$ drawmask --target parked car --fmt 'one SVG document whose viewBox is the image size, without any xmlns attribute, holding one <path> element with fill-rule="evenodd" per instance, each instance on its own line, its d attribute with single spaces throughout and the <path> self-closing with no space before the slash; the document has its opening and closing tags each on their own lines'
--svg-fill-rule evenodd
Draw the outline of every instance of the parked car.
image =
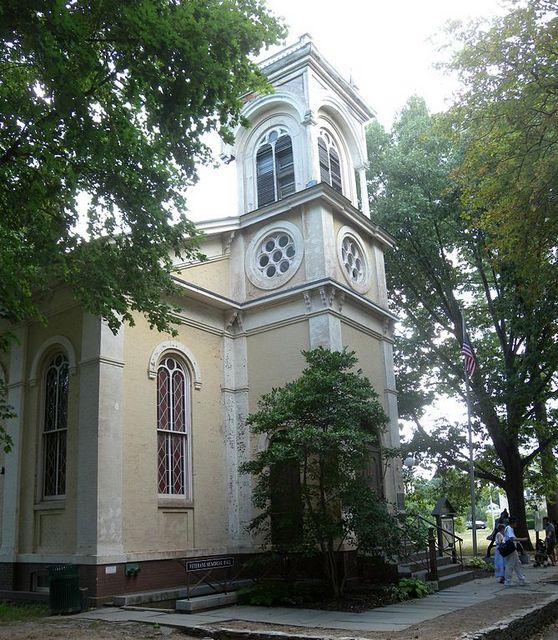
<svg viewBox="0 0 558 640">
<path fill-rule="evenodd" d="M 487 525 L 485 521 L 481 520 L 477 520 L 475 521 L 476 529 L 485 529 Z M 467 521 L 466 525 L 467 529 L 471 529 L 473 528 L 472 523 L 472 521 Z"/>
</svg>

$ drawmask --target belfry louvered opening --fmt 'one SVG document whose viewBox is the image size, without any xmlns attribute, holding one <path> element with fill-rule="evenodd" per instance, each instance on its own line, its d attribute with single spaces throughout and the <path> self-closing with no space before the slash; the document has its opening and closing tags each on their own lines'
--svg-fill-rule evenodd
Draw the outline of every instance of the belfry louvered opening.
<svg viewBox="0 0 558 640">
<path fill-rule="evenodd" d="M 260 141 L 256 155 L 257 194 L 258 198 L 258 208 L 281 199 L 295 192 L 295 182 L 292 140 L 287 130 L 282 127 L 277 127 L 267 132 Z"/>
<path fill-rule="evenodd" d="M 318 145 L 320 172 L 320 178 L 322 182 L 325 182 L 342 194 L 342 190 L 341 171 L 339 155 L 336 146 L 335 142 L 332 137 L 324 128 L 319 131 Z"/>
</svg>

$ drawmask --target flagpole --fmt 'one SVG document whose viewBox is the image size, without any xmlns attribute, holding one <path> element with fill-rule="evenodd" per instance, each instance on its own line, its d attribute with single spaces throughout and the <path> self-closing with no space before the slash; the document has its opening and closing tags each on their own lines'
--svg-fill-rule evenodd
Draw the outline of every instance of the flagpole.
<svg viewBox="0 0 558 640">
<path fill-rule="evenodd" d="M 470 489 L 471 511 L 472 537 L 472 546 L 473 556 L 477 557 L 477 540 L 476 517 L 476 506 L 475 483 L 472 432 L 471 417 L 470 394 L 469 378 L 467 370 L 467 365 L 464 358 L 464 371 L 466 395 L 468 433 L 469 459 L 469 471 Z M 466 339 L 466 333 L 464 311 L 461 309 L 462 323 L 462 342 L 464 343 Z"/>
</svg>

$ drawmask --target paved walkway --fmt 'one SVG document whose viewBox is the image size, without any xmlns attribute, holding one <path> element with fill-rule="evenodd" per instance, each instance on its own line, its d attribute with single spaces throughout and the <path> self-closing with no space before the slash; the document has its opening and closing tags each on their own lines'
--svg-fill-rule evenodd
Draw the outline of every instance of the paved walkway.
<svg viewBox="0 0 558 640">
<path fill-rule="evenodd" d="M 531 565 L 524 567 L 529 584 L 525 586 L 516 585 L 507 590 L 492 577 L 472 581 L 439 592 L 428 597 L 356 613 L 273 607 L 258 607 L 235 605 L 209 611 L 190 614 L 169 613 L 162 610 L 126 609 L 107 607 L 83 613 L 76 617 L 109 621 L 132 621 L 187 628 L 219 624 L 234 620 L 255 623 L 269 623 L 302 627 L 329 629 L 342 629 L 355 632 L 362 631 L 400 631 L 412 626 L 479 603 L 498 598 L 508 593 L 537 593 L 541 595 L 558 596 L 558 571 L 557 567 L 537 568 Z M 555 579 L 556 583 L 548 581 Z"/>
</svg>

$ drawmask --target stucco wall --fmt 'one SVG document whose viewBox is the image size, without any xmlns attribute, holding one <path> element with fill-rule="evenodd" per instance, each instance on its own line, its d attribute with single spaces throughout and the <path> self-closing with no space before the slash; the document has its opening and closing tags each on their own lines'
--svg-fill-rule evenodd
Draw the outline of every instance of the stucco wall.
<svg viewBox="0 0 558 640">
<path fill-rule="evenodd" d="M 224 524 L 225 520 L 221 392 L 222 366 L 222 339 L 220 335 L 189 326 L 178 327 L 178 335 L 174 338 L 152 331 L 142 319 L 138 318 L 137 326 L 125 332 L 124 412 L 123 525 L 124 551 L 128 553 L 149 554 L 199 548 L 208 548 L 226 544 Z M 192 466 L 193 502 L 189 505 L 175 506 L 159 501 L 157 480 L 156 379 L 148 378 L 148 365 L 153 349 L 168 340 L 181 343 L 190 351 L 199 369 L 201 385 L 200 389 L 192 388 Z"/>
<path fill-rule="evenodd" d="M 178 277 L 187 282 L 196 285 L 225 297 L 230 297 L 231 293 L 230 288 L 230 269 L 228 256 L 219 256 L 211 259 L 206 262 L 197 263 L 190 266 L 184 267 L 177 272 Z"/>
<path fill-rule="evenodd" d="M 376 338 L 366 333 L 361 332 L 354 327 L 341 321 L 343 345 L 347 347 L 349 351 L 355 351 L 358 361 L 358 367 L 361 368 L 365 376 L 369 378 L 382 404 L 385 386 L 385 380 L 381 342 Z"/>
<path fill-rule="evenodd" d="M 62 499 L 41 499 L 42 457 L 41 435 L 44 401 L 44 367 L 48 358 L 58 347 L 54 344 L 45 351 L 38 362 L 36 384 L 30 384 L 29 379 L 32 365 L 44 344 L 55 336 L 61 336 L 69 340 L 79 363 L 81 338 L 82 314 L 79 308 L 75 307 L 49 315 L 47 327 L 37 322 L 28 327 L 27 357 L 25 366 L 27 383 L 22 421 L 22 449 L 21 466 L 22 470 L 20 498 L 19 549 L 19 553 L 70 553 L 75 550 L 76 538 L 76 487 L 78 470 L 76 465 L 79 377 L 79 367 L 75 374 L 70 374 L 68 408 L 66 497 Z"/>
<path fill-rule="evenodd" d="M 287 326 L 275 328 L 269 331 L 261 331 L 248 337 L 248 351 L 250 398 L 250 412 L 257 410 L 257 402 L 261 395 L 270 391 L 274 387 L 279 387 L 293 380 L 300 375 L 305 363 L 301 351 L 309 349 L 308 326 L 306 322 L 299 322 Z"/>
<path fill-rule="evenodd" d="M 342 323 L 343 343 L 351 350 L 355 351 L 358 358 L 358 365 L 362 370 L 365 376 L 369 378 L 389 419 L 386 429 L 381 435 L 380 440 L 383 447 L 395 448 L 399 446 L 399 427 L 396 402 L 396 392 L 391 382 L 393 376 L 384 368 L 387 366 L 384 349 L 386 343 L 379 337 L 358 331 L 352 326 Z M 387 464 L 383 474 L 384 489 L 386 499 L 393 504 L 397 503 L 397 494 L 403 491 L 402 486 L 400 460 L 395 460 Z"/>
</svg>

